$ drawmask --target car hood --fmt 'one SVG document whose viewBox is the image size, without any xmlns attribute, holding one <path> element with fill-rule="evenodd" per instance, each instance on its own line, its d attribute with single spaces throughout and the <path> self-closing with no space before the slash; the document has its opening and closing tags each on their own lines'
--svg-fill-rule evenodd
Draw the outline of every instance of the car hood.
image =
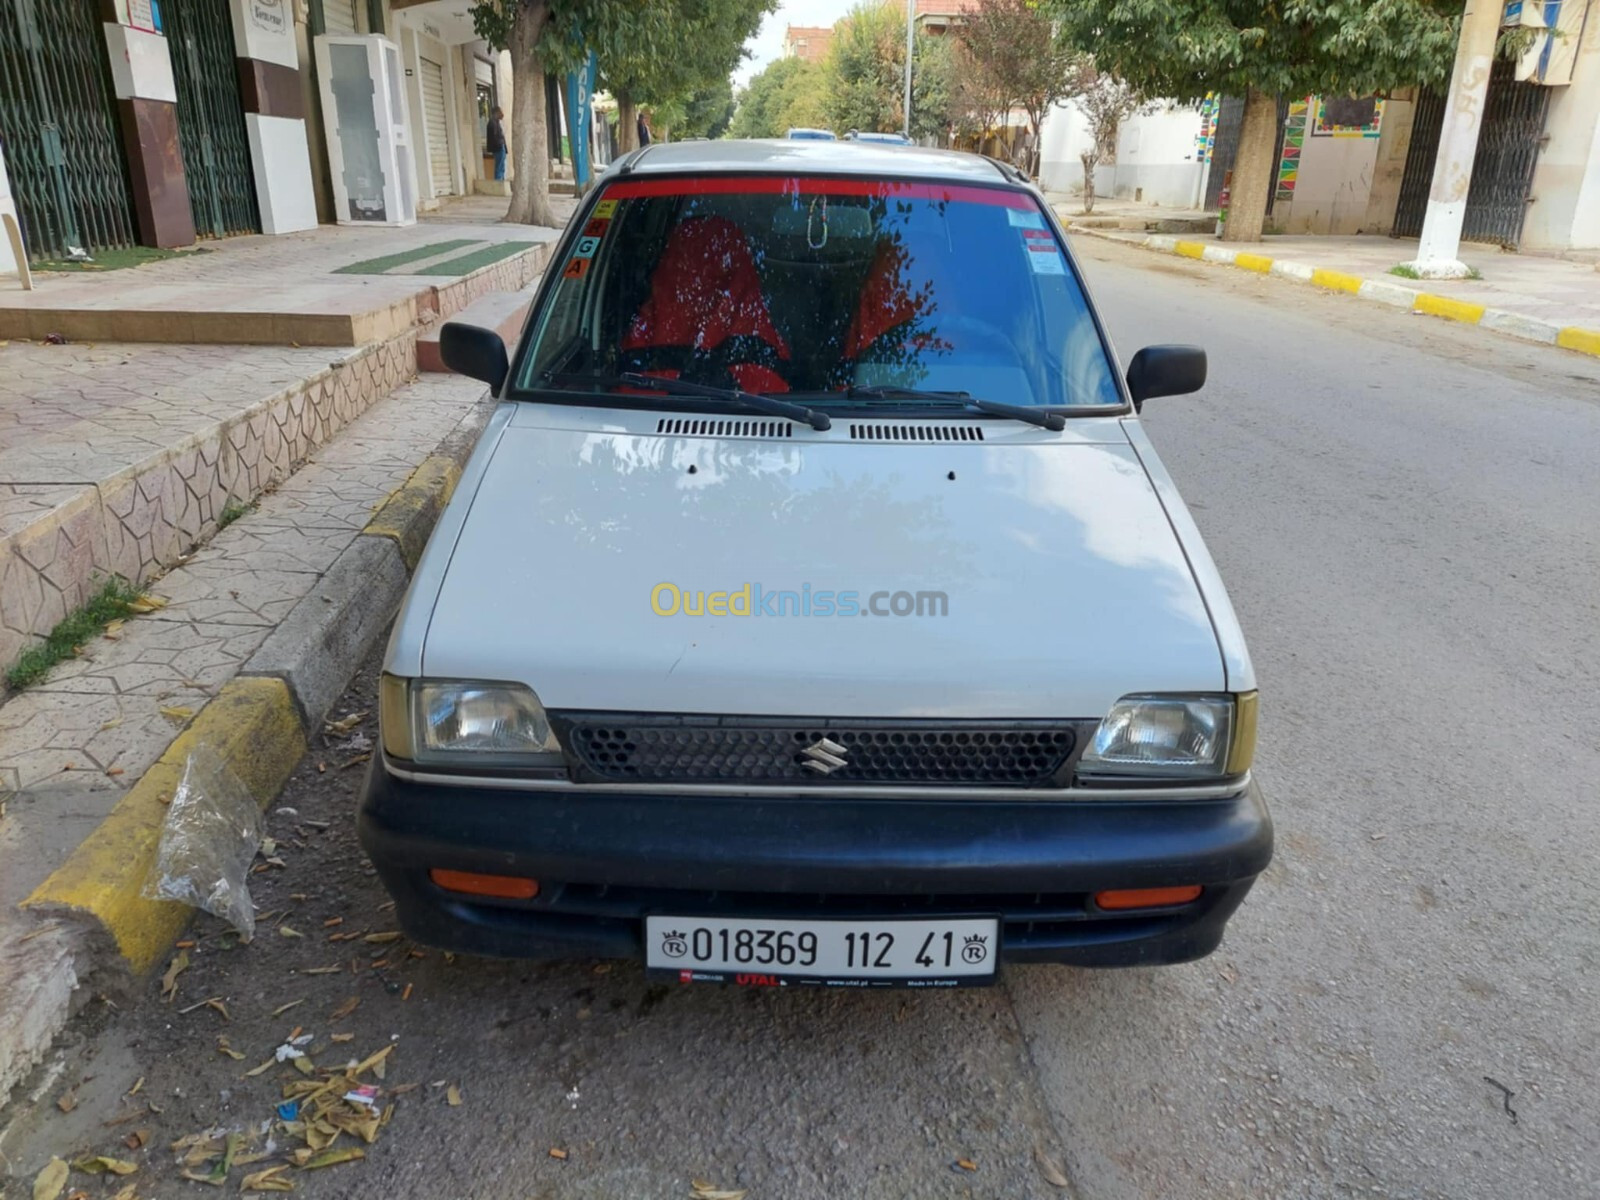
<svg viewBox="0 0 1600 1200">
<path fill-rule="evenodd" d="M 986 442 L 912 444 L 849 440 L 843 421 L 820 438 L 751 439 L 664 435 L 603 428 L 554 428 L 519 414 L 497 443 L 452 551 L 427 629 L 421 666 L 427 676 L 522 681 L 553 709 L 871 717 L 1093 717 L 1130 691 L 1222 691 L 1225 679 L 1217 639 L 1187 560 L 1140 460 L 1115 422 L 1071 423 L 1064 435 L 996 421 Z M 948 598 L 945 615 L 816 615 L 824 593 L 857 592 L 861 606 L 894 607 L 893 593 L 939 592 Z M 752 615 L 659 615 L 652 606 L 673 607 L 666 583 L 685 594 L 750 591 Z M 812 615 L 772 615 L 801 605 L 809 595 Z"/>
</svg>

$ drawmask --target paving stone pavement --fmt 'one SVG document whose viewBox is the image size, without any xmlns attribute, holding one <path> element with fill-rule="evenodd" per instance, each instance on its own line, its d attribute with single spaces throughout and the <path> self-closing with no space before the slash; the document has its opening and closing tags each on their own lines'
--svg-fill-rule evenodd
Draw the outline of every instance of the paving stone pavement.
<svg viewBox="0 0 1600 1200">
<path fill-rule="evenodd" d="M 429 375 L 393 392 L 354 421 L 252 510 L 145 590 L 168 603 L 85 646 L 79 657 L 57 667 L 46 681 L 0 704 L 0 798 L 7 807 L 0 821 L 0 910 L 8 910 L 46 876 L 156 759 L 191 716 L 225 684 L 359 533 L 375 508 L 440 441 L 471 415 L 485 392 L 481 384 L 455 376 Z"/>
</svg>

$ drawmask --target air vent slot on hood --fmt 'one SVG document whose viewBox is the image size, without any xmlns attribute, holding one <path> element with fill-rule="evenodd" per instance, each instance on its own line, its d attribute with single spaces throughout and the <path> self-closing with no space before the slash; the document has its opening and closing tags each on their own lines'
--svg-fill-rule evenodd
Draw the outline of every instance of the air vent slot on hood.
<svg viewBox="0 0 1600 1200">
<path fill-rule="evenodd" d="M 972 442 L 985 440 L 981 425 L 947 423 L 935 424 L 874 423 L 870 424 L 850 424 L 850 438 L 854 440 L 921 442 Z"/>
<path fill-rule="evenodd" d="M 759 438 L 787 438 L 791 436 L 793 425 L 786 421 L 708 419 L 679 418 L 663 418 L 658 421 L 657 433 L 687 436 Z"/>
</svg>

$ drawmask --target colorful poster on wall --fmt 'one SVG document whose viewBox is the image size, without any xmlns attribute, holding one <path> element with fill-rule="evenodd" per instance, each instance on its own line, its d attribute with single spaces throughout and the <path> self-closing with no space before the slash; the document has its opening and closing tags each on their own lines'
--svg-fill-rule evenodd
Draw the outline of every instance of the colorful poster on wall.
<svg viewBox="0 0 1600 1200">
<path fill-rule="evenodd" d="M 1356 98 L 1314 97 L 1315 114 L 1311 124 L 1311 135 L 1315 137 L 1360 138 L 1376 138 L 1380 136 L 1384 101 L 1374 96 Z"/>
<path fill-rule="evenodd" d="M 1200 124 L 1195 143 L 1196 160 L 1202 163 L 1211 161 L 1214 149 L 1221 98 L 1214 93 L 1208 93 L 1199 107 Z"/>
<path fill-rule="evenodd" d="M 1280 160 L 1274 197 L 1275 202 L 1288 202 L 1293 200 L 1308 121 L 1309 111 L 1316 98 L 1309 97 L 1289 103 L 1285 124 L 1283 144 Z"/>
</svg>

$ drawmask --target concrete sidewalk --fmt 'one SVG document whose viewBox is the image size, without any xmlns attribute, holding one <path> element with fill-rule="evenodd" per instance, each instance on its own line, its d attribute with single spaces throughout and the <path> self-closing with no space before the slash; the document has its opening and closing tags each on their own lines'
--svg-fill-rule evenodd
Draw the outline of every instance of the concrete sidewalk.
<svg viewBox="0 0 1600 1200">
<path fill-rule="evenodd" d="M 1600 273 L 1587 262 L 1513 254 L 1493 247 L 1462 244 L 1461 259 L 1480 273 L 1480 279 L 1418 280 L 1389 273 L 1390 269 L 1415 257 L 1415 240 L 1374 237 L 1270 236 L 1256 244 L 1225 243 L 1211 234 L 1150 234 L 1134 230 L 1100 228 L 1074 223 L 1073 204 L 1060 204 L 1055 210 L 1073 234 L 1106 238 L 1166 253 L 1276 276 L 1347 293 L 1409 313 L 1431 315 L 1475 326 L 1495 335 L 1515 337 L 1600 356 Z"/>
<path fill-rule="evenodd" d="M 105 577 L 144 582 L 211 535 L 230 506 L 249 504 L 381 397 L 417 373 L 417 344 L 440 320 L 498 296 L 514 296 L 538 278 L 557 230 L 465 222 L 460 216 L 503 212 L 505 201 L 480 197 L 452 207 L 452 218 L 395 231 L 324 229 L 285 238 L 250 238 L 218 244 L 213 252 L 123 270 L 57 279 L 37 293 L 0 293 L 0 300 L 42 295 L 48 304 L 82 303 L 90 307 L 43 309 L 54 317 L 91 319 L 115 311 L 148 323 L 150 336 L 172 333 L 177 345 L 69 340 L 0 342 L 0 670 L 84 602 Z M 344 332 L 361 344 L 334 346 L 205 344 L 182 313 L 227 318 L 217 329 L 258 317 L 268 325 L 310 319 L 295 306 L 345 295 Z M 414 250 L 453 243 L 445 256 L 479 243 L 445 236 L 466 230 L 486 231 L 488 239 L 531 239 L 530 246 L 456 276 L 338 275 L 329 272 L 379 250 L 393 260 L 403 240 Z M 204 313 L 230 296 L 257 306 L 256 317 L 237 312 Z M 163 309 L 151 294 L 167 295 Z"/>
<path fill-rule="evenodd" d="M 281 236 L 248 236 L 211 241 L 174 257 L 127 269 L 37 273 L 34 292 L 0 286 L 0 338 L 43 339 L 53 334 L 78 342 L 131 341 L 302 346 L 354 346 L 395 337 L 417 324 L 456 311 L 488 291 L 516 291 L 542 269 L 542 253 L 560 230 L 501 222 L 508 202 L 502 198 L 477 196 L 457 199 L 413 226 L 403 228 L 328 226 Z M 556 197 L 556 210 L 564 220 L 576 201 Z"/>
</svg>

